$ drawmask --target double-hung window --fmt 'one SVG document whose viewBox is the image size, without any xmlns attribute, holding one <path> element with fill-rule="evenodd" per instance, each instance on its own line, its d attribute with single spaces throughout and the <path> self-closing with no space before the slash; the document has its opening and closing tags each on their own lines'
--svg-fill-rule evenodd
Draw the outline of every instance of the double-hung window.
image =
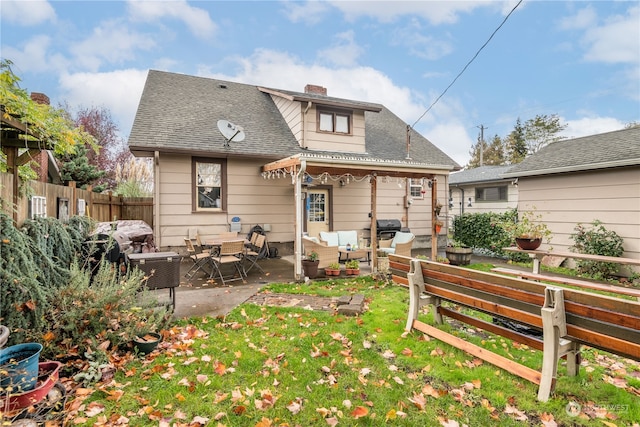
<svg viewBox="0 0 640 427">
<path fill-rule="evenodd" d="M 226 166 L 225 160 L 217 159 L 194 158 L 192 162 L 193 184 L 193 200 L 194 210 L 199 211 L 223 211 L 225 202 Z"/>
<path fill-rule="evenodd" d="M 417 199 L 423 199 L 425 191 L 424 190 L 424 179 L 417 179 L 411 178 L 410 181 L 410 194 L 412 198 Z"/>
<path fill-rule="evenodd" d="M 332 110 L 324 110 L 320 109 L 318 112 L 318 129 L 320 132 L 324 132 L 346 134 L 351 134 L 351 112 Z"/>
</svg>

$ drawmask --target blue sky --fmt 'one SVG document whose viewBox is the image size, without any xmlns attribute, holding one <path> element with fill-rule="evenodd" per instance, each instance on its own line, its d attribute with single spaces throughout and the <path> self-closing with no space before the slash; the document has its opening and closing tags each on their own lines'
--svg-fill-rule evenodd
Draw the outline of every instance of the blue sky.
<svg viewBox="0 0 640 427">
<path fill-rule="evenodd" d="M 382 103 L 463 166 L 468 161 L 470 148 L 484 125 L 486 141 L 494 135 L 507 136 L 519 116 L 523 122 L 540 114 L 557 114 L 568 126 L 564 136 L 575 137 L 620 129 L 630 122 L 640 121 L 640 3 L 636 1 L 523 1 L 445 95 L 424 115 L 516 5 L 517 1 L 210 1 L 60 1 L 0 0 L 1 32 L 1 56 L 14 62 L 13 71 L 22 79 L 21 86 L 29 91 L 46 93 L 54 106 L 66 103 L 75 108 L 97 106 L 108 108 L 125 139 L 129 134 L 148 70 L 155 69 L 303 92 L 306 83 L 327 87 L 329 96 Z"/>
</svg>

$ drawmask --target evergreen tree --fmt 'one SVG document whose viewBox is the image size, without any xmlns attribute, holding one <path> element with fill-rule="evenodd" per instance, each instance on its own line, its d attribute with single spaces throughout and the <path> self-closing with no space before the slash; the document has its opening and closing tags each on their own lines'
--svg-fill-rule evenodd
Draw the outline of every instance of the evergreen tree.
<svg viewBox="0 0 640 427">
<path fill-rule="evenodd" d="M 105 176 L 105 172 L 100 170 L 94 165 L 90 164 L 87 156 L 88 148 L 84 145 L 78 145 L 75 149 L 74 153 L 62 155 L 58 157 L 61 163 L 60 171 L 63 181 L 75 181 L 78 187 L 84 189 L 89 185 L 91 185 L 97 180 Z M 93 191 L 100 192 L 105 189 L 100 186 L 96 186 Z"/>
<path fill-rule="evenodd" d="M 518 118 L 513 130 L 506 138 L 505 143 L 505 147 L 507 154 L 507 159 L 510 164 L 516 164 L 521 162 L 526 156 L 528 151 L 524 133 L 524 128 L 521 122 L 520 118 Z"/>
</svg>

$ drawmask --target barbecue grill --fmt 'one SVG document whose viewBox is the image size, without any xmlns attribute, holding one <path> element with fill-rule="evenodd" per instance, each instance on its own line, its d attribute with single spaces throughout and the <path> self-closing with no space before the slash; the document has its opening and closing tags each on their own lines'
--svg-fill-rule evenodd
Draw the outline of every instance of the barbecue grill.
<svg viewBox="0 0 640 427">
<path fill-rule="evenodd" d="M 398 231 L 403 231 L 402 225 L 400 220 L 396 219 L 376 219 L 377 240 L 382 239 L 393 238 Z"/>
</svg>

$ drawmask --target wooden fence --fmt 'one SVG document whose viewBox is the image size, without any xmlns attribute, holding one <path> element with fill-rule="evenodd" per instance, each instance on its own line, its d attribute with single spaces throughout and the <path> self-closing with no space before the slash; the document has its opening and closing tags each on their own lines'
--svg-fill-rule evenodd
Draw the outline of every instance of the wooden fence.
<svg viewBox="0 0 640 427">
<path fill-rule="evenodd" d="M 89 216 L 100 222 L 104 222 L 116 220 L 143 220 L 153 228 L 153 198 L 129 198 L 97 193 L 91 191 L 79 189 L 74 186 L 64 186 L 34 181 L 30 181 L 29 185 L 32 191 L 29 197 L 20 197 L 14 209 L 12 192 L 13 184 L 13 175 L 6 173 L 0 173 L 0 193 L 1 199 L 0 210 L 13 217 L 19 227 L 26 219 L 38 212 L 47 216 L 63 219 L 69 216 L 81 214 Z"/>
</svg>

